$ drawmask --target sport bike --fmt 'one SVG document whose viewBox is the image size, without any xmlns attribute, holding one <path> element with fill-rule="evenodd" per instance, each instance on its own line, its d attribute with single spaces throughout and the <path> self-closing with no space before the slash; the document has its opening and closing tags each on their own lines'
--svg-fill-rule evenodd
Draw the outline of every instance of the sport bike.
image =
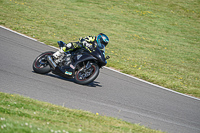
<svg viewBox="0 0 200 133">
<path fill-rule="evenodd" d="M 105 47 L 102 51 L 97 47 L 91 52 L 90 52 L 84 48 L 78 49 L 76 49 L 72 51 L 65 52 L 58 58 L 56 58 L 52 55 L 56 52 L 51 51 L 45 52 L 41 54 L 34 60 L 33 65 L 33 69 L 36 73 L 45 74 L 51 72 L 62 77 L 69 78 L 74 78 L 75 82 L 79 84 L 88 84 L 92 82 L 96 79 L 99 74 L 99 69 L 106 65 L 107 61 L 106 60 L 110 58 L 109 56 L 105 57 Z"/>
</svg>

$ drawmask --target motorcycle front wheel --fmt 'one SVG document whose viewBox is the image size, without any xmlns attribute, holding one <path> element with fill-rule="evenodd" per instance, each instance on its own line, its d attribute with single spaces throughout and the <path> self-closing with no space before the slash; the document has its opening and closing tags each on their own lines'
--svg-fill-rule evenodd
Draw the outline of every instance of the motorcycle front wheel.
<svg viewBox="0 0 200 133">
<path fill-rule="evenodd" d="M 89 65 L 87 67 L 85 66 L 82 67 L 75 72 L 75 77 L 74 75 L 75 79 L 74 77 L 76 83 L 81 84 L 88 84 L 92 82 L 96 79 L 99 74 L 99 66 L 95 63 L 89 62 Z"/>
<path fill-rule="evenodd" d="M 49 52 L 45 52 L 39 55 L 34 61 L 32 67 L 33 65 L 33 70 L 37 73 L 44 74 L 49 73 L 51 70 L 50 66 L 47 61 L 46 58 L 47 55 L 53 55 L 54 52 L 50 51 Z"/>
</svg>

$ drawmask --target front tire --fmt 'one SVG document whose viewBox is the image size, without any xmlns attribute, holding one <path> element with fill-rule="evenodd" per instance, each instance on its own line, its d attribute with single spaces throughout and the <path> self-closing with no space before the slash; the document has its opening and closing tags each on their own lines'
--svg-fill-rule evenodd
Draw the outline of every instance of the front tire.
<svg viewBox="0 0 200 133">
<path fill-rule="evenodd" d="M 84 84 L 88 84 L 92 82 L 96 79 L 99 74 L 99 66 L 95 63 L 90 63 L 91 67 L 86 69 L 85 66 L 75 72 L 75 78 L 74 78 L 76 83 L 84 85 Z"/>
<path fill-rule="evenodd" d="M 39 55 L 34 61 L 32 66 L 34 71 L 37 73 L 44 74 L 49 73 L 51 70 L 50 66 L 47 61 L 46 58 L 47 55 L 53 55 L 54 52 L 50 51 L 49 52 L 45 52 Z"/>
</svg>

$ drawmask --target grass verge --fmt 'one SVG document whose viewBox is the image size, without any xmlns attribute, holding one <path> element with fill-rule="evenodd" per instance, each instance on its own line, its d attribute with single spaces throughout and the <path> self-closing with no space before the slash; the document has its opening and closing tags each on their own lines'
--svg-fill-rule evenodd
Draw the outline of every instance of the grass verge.
<svg viewBox="0 0 200 133">
<path fill-rule="evenodd" d="M 78 110 L 74 110 L 44 102 L 42 102 L 28 98 L 13 94 L 0 93 L 0 123 L 1 133 L 15 133 L 30 132 L 43 133 L 47 132 L 60 133 L 60 132 L 67 133 L 77 132 L 86 133 L 98 133 L 102 132 L 111 133 L 118 133 L 116 132 L 125 133 L 131 132 L 144 133 L 162 133 L 159 131 L 153 130 L 137 124 L 133 124 L 117 119 L 104 116 L 100 116 L 99 114 L 93 114 L 89 112 Z"/>
</svg>

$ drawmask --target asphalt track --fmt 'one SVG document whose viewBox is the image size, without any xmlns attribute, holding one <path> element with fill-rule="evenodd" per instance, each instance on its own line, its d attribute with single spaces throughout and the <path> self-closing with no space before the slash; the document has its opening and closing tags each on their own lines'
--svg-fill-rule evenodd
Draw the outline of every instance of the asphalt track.
<svg viewBox="0 0 200 133">
<path fill-rule="evenodd" d="M 99 77 L 92 83 L 85 86 L 76 84 L 73 80 L 66 79 L 55 75 L 51 73 L 44 75 L 34 73 L 32 69 L 32 64 L 35 58 L 41 53 L 47 51 L 56 51 L 55 49 L 44 44 L 12 32 L 0 27 L 0 91 L 2 92 L 18 94 L 39 100 L 63 106 L 69 108 L 85 110 L 95 113 L 98 112 L 99 114 L 118 118 L 127 121 L 134 123 L 139 123 L 153 129 L 157 129 L 171 133 L 200 133 L 200 99 L 195 98 L 177 93 L 161 87 L 157 86 L 138 80 L 133 77 L 116 72 L 107 68 L 101 69 Z"/>
</svg>

